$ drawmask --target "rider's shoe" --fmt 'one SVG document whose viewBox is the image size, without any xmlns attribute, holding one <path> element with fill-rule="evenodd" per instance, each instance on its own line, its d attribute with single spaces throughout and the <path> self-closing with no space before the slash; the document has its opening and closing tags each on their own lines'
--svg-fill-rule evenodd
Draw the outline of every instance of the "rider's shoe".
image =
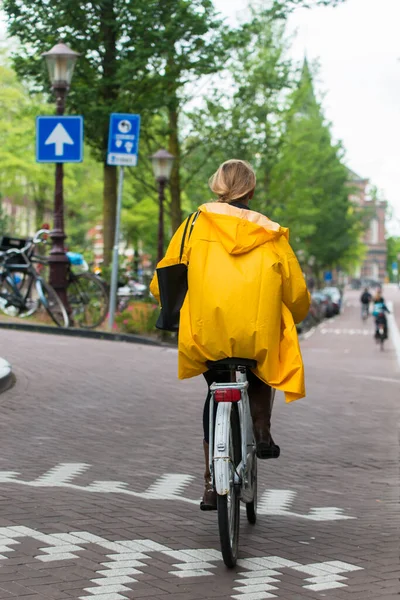
<svg viewBox="0 0 400 600">
<path fill-rule="evenodd" d="M 256 444 L 256 456 L 260 459 L 278 458 L 280 455 L 280 448 L 274 442 L 270 432 L 271 418 L 273 402 L 273 392 L 271 388 L 268 393 L 264 387 L 253 391 L 249 394 L 251 414 L 252 415 L 254 432 Z"/>
<path fill-rule="evenodd" d="M 205 483 L 204 488 L 204 492 L 202 500 L 200 504 L 200 509 L 203 511 L 217 510 L 217 495 L 216 491 L 212 485 L 210 472 L 209 465 L 209 444 L 204 441 L 203 443 L 206 469 L 205 467 L 204 480 Z"/>
</svg>

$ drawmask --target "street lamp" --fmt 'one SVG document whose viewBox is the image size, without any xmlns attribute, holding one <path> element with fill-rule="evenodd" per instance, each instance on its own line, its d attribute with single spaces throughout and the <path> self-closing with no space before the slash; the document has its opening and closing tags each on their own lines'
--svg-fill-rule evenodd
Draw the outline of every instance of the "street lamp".
<svg viewBox="0 0 400 600">
<path fill-rule="evenodd" d="M 161 261 L 164 255 L 164 211 L 163 206 L 165 197 L 164 193 L 165 187 L 170 177 L 175 157 L 164 149 L 161 149 L 150 157 L 152 163 L 153 171 L 155 178 L 158 183 L 159 201 L 159 218 L 158 241 L 158 255 L 157 253 L 158 262 Z"/>
<path fill-rule="evenodd" d="M 54 223 L 54 227 L 50 234 L 52 242 L 52 248 L 49 259 L 50 269 L 50 283 L 56 290 L 65 306 L 69 309 L 67 299 L 67 279 L 68 259 L 65 253 L 64 242 L 66 236 L 64 232 L 64 209 L 63 186 L 63 163 L 59 162 L 55 166 Z M 79 53 L 73 51 L 66 44 L 59 42 L 49 51 L 42 54 L 46 62 L 52 87 L 56 100 L 56 115 L 63 115 L 65 108 L 65 98 L 69 89 L 74 69 Z"/>
</svg>

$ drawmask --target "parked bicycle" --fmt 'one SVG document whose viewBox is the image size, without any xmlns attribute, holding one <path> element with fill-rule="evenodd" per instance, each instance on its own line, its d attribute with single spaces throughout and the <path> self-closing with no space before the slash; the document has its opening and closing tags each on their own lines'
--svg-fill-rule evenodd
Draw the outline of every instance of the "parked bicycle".
<svg viewBox="0 0 400 600">
<path fill-rule="evenodd" d="M 39 230 L 31 240 L 2 236 L 0 244 L 0 307 L 3 312 L 11 316 L 27 317 L 41 310 L 49 316 L 55 324 L 61 327 L 68 327 L 69 321 L 67 312 L 62 302 L 53 287 L 44 280 L 37 272 L 32 262 L 35 246 L 41 242 L 44 235 L 48 234 L 48 230 Z"/>
<path fill-rule="evenodd" d="M 247 368 L 255 368 L 257 364 L 254 360 L 235 358 L 228 358 L 214 362 L 207 362 L 208 369 L 225 370 L 230 373 L 230 383 L 215 383 L 210 386 L 211 395 L 210 404 L 210 439 L 215 441 L 210 445 L 210 470 L 212 481 L 217 493 L 217 507 L 220 541 L 223 560 L 227 567 L 233 568 L 236 564 L 238 554 L 240 519 L 240 501 L 245 502 L 247 518 L 251 524 L 255 524 L 257 516 L 257 466 L 256 447 L 248 394 Z M 216 417 L 214 421 L 214 403 L 217 403 Z"/>
<path fill-rule="evenodd" d="M 105 319 L 108 313 L 109 299 L 106 287 L 102 280 L 96 275 L 89 272 L 89 267 L 81 253 L 66 252 L 69 262 L 67 296 L 69 305 L 71 309 L 71 322 L 75 326 L 87 329 L 92 329 L 98 327 Z M 34 255 L 31 260 L 38 265 L 38 270 L 42 272 L 49 263 L 48 257 Z"/>
</svg>

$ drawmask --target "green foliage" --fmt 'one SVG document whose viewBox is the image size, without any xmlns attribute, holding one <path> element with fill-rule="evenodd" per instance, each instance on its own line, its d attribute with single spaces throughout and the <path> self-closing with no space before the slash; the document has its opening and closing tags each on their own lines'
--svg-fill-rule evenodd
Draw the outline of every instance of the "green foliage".
<svg viewBox="0 0 400 600">
<path fill-rule="evenodd" d="M 171 211 L 174 228 L 178 227 L 181 218 L 179 168 L 179 111 L 183 94 L 179 92 L 187 82 L 222 68 L 228 39 L 221 22 L 216 16 L 212 0 L 137 0 L 133 3 L 122 0 L 103 0 L 95 2 L 76 0 L 52 0 L 51 5 L 46 0 L 4 0 L 3 8 L 7 16 L 9 33 L 19 39 L 20 45 L 14 55 L 14 64 L 19 76 L 33 82 L 33 89 L 42 91 L 50 89 L 40 53 L 48 49 L 61 38 L 71 42 L 74 49 L 81 54 L 68 98 L 67 110 L 85 115 L 85 135 L 98 160 L 104 161 L 107 143 L 109 114 L 113 112 L 139 112 L 145 124 L 153 114 L 165 111 L 168 127 L 166 134 L 167 145 L 177 159 L 171 179 Z M 106 260 L 109 259 L 112 235 L 115 224 L 115 179 L 104 186 L 104 227 Z"/>
<path fill-rule="evenodd" d="M 399 281 L 400 259 L 400 237 L 392 236 L 387 238 L 387 271 L 391 282 L 397 283 Z M 393 263 L 397 263 L 398 273 L 393 272 Z"/>
<path fill-rule="evenodd" d="M 293 84 L 294 68 L 286 53 L 288 42 L 286 38 L 284 20 L 275 16 L 268 10 L 252 13 L 251 20 L 241 30 L 236 32 L 237 46 L 232 50 L 226 86 L 219 84 L 213 94 L 208 95 L 205 106 L 188 114 L 186 127 L 191 133 L 182 145 L 183 155 L 182 159 L 184 188 L 193 208 L 211 197 L 206 183 L 219 164 L 228 158 L 236 157 L 249 160 L 257 170 L 258 185 L 252 205 L 255 209 L 269 210 L 269 190 L 271 170 L 276 161 L 281 139 L 281 120 L 286 94 Z M 222 90 L 233 88 L 233 96 Z"/>
<path fill-rule="evenodd" d="M 160 311 L 158 305 L 145 302 L 136 302 L 131 302 L 127 309 L 116 315 L 116 323 L 119 329 L 124 333 L 137 334 L 152 333 L 155 329 L 155 325 Z"/>
<path fill-rule="evenodd" d="M 2 56 L 0 64 L 0 160 L 0 191 L 3 196 L 11 196 L 16 203 L 24 203 L 25 199 L 30 198 L 35 204 L 42 199 L 45 204 L 50 198 L 50 191 L 49 180 L 53 171 L 49 165 L 38 165 L 35 160 L 35 118 L 40 114 L 48 114 L 49 108 L 40 96 L 32 99 L 24 85 L 18 82 L 15 72 L 8 66 L 6 58 Z"/>
<path fill-rule="evenodd" d="M 349 199 L 348 171 L 343 164 L 343 151 L 341 145 L 332 142 L 329 126 L 325 122 L 321 109 L 314 95 L 311 75 L 307 62 L 305 61 L 299 86 L 292 95 L 291 104 L 287 114 L 279 159 L 272 172 L 271 193 L 274 218 L 291 228 L 291 242 L 295 250 L 301 250 L 305 255 L 305 261 L 313 260 L 313 268 L 317 276 L 321 271 L 354 259 L 358 252 L 359 240 L 362 229 L 360 214 L 352 205 Z"/>
<path fill-rule="evenodd" d="M 0 236 L 7 234 L 9 231 L 9 220 L 4 210 L 2 199 L 0 197 Z"/>
<path fill-rule="evenodd" d="M 5 57 L 0 65 L 0 107 L 1 111 L 0 126 L 0 193 L 11 198 L 15 205 L 25 205 L 27 199 L 36 210 L 37 216 L 36 228 L 40 227 L 44 221 L 46 211 L 52 208 L 54 188 L 54 165 L 38 164 L 35 157 L 35 118 L 42 114 L 49 114 L 51 107 L 39 96 L 30 96 L 24 85 L 18 82 L 15 72 L 8 66 Z M 95 162 L 86 147 L 84 164 L 65 165 L 64 190 L 66 213 L 66 228 L 68 235 L 67 243 L 71 249 L 84 250 L 89 247 L 85 236 L 89 227 L 96 224 L 101 217 L 101 172 L 99 164 Z M 7 222 L 7 226 L 15 228 L 15 224 Z"/>
</svg>

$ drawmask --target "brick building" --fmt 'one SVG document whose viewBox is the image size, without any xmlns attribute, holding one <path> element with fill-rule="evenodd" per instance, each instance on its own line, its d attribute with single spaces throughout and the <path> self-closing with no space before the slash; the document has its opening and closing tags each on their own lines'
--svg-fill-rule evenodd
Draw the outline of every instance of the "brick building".
<svg viewBox="0 0 400 600">
<path fill-rule="evenodd" d="M 368 194 L 369 180 L 362 178 L 352 171 L 349 170 L 349 178 L 351 186 L 353 189 L 350 199 L 359 206 L 371 213 L 369 226 L 366 230 L 362 240 L 366 247 L 366 254 L 363 262 L 355 276 L 362 279 L 370 279 L 381 282 L 385 281 L 386 273 L 387 247 L 385 236 L 385 219 L 387 206 L 387 202 L 374 199 Z"/>
</svg>

